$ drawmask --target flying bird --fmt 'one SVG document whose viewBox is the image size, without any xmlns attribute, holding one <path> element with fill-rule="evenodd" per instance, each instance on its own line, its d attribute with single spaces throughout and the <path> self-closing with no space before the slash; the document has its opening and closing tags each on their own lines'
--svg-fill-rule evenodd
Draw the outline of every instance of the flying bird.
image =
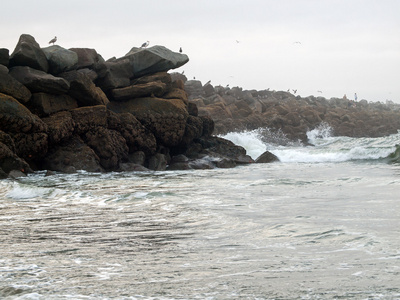
<svg viewBox="0 0 400 300">
<path fill-rule="evenodd" d="M 294 44 L 300 44 L 301 46 L 301 42 L 299 41 L 295 41 Z"/>
<path fill-rule="evenodd" d="M 53 44 L 54 46 L 54 44 L 57 40 L 57 39 L 56 35 L 54 38 L 49 41 L 49 44 Z"/>
<path fill-rule="evenodd" d="M 147 41 L 141 45 L 141 48 L 145 48 L 149 45 L 149 41 Z"/>
</svg>

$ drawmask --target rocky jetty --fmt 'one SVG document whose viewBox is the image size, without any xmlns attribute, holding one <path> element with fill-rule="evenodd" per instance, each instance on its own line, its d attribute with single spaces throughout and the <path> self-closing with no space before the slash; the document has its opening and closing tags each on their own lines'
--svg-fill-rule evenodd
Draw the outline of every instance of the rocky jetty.
<svg viewBox="0 0 400 300">
<path fill-rule="evenodd" d="M 155 46 L 148 48 L 132 48 L 124 57 L 105 60 L 94 49 L 80 48 L 65 49 L 56 45 L 42 49 L 32 36 L 23 33 L 10 56 L 8 49 L 0 49 L 0 177 L 15 177 L 37 170 L 46 170 L 64 172 L 74 172 L 81 170 L 96 172 L 114 171 L 184 169 L 204 169 L 218 167 L 232 167 L 236 165 L 254 162 L 243 148 L 223 139 L 213 136 L 214 122 L 210 116 L 198 115 L 196 104 L 189 101 L 183 80 L 171 76 L 168 71 L 184 65 L 189 59 L 185 54 L 175 53 L 162 46 Z"/>
<path fill-rule="evenodd" d="M 300 141 L 307 143 L 306 132 L 317 127 L 322 123 L 328 124 L 333 129 L 333 135 L 355 137 L 376 137 L 385 136 L 396 133 L 400 128 L 400 105 L 390 102 L 385 103 L 362 100 L 357 102 L 342 98 L 336 98 L 326 99 L 322 97 L 300 97 L 289 92 L 264 90 L 260 91 L 254 90 L 244 90 L 238 87 L 231 87 L 213 86 L 209 83 L 203 85 L 199 80 L 186 80 L 183 75 L 175 74 L 174 76 L 184 81 L 189 101 L 196 104 L 199 116 L 206 116 L 212 118 L 215 123 L 215 134 L 224 134 L 235 131 L 251 130 L 259 128 L 268 128 L 273 131 L 282 133 L 290 141 Z"/>
</svg>

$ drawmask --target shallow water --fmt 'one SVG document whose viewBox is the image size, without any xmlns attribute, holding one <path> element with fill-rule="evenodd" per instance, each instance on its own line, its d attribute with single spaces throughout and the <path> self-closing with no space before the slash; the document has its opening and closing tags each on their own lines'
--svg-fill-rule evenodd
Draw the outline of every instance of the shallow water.
<svg viewBox="0 0 400 300">
<path fill-rule="evenodd" d="M 70 175 L 62 174 L 46 177 L 41 172 L 16 181 L 0 180 L 0 298 L 7 299 L 400 299 L 400 165 L 369 159 L 326 162 L 319 162 L 288 162 L 199 171 L 94 174 L 85 172 Z M 318 154 L 317 150 L 303 147 L 303 158 Z M 276 153 L 291 150 L 276 147 Z M 390 148 L 374 140 L 382 148 Z"/>
</svg>

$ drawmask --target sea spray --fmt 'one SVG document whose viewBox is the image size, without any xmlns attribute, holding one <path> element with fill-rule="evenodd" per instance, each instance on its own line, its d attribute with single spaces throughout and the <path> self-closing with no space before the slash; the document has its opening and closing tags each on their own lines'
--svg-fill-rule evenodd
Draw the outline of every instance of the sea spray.
<svg viewBox="0 0 400 300">
<path fill-rule="evenodd" d="M 317 127 L 307 133 L 309 143 L 315 146 L 305 146 L 300 143 L 290 143 L 285 141 L 286 137 L 279 132 L 274 134 L 270 129 L 263 128 L 251 131 L 235 132 L 230 133 L 222 137 L 231 141 L 238 145 L 242 146 L 253 159 L 257 158 L 266 151 L 269 151 L 278 157 L 281 162 L 288 163 L 313 163 L 336 162 L 342 162 L 356 160 L 383 160 L 396 150 L 395 145 L 400 142 L 400 133 L 388 137 L 372 138 L 355 138 L 340 136 L 336 137 L 332 135 L 332 128 L 326 123 L 322 123 Z M 388 145 L 388 141 L 393 142 Z"/>
</svg>

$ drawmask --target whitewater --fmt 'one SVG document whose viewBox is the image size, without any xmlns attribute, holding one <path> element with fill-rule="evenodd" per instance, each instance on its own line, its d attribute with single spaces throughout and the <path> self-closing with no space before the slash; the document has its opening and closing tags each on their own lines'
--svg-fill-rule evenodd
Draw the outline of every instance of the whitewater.
<svg viewBox="0 0 400 300">
<path fill-rule="evenodd" d="M 57 174 L 48 177 L 45 172 L 37 172 L 24 178 L 0 180 L 0 299 L 400 299 L 400 164 L 394 161 L 400 142 L 400 133 L 380 138 L 335 137 L 327 123 L 307 133 L 308 145 L 290 141 L 281 133 L 264 128 L 252 131 L 228 134 L 223 137 L 243 146 L 254 159 L 266 151 L 273 152 L 281 162 L 245 165 L 230 169 L 151 172 L 132 172 Z"/>
</svg>

